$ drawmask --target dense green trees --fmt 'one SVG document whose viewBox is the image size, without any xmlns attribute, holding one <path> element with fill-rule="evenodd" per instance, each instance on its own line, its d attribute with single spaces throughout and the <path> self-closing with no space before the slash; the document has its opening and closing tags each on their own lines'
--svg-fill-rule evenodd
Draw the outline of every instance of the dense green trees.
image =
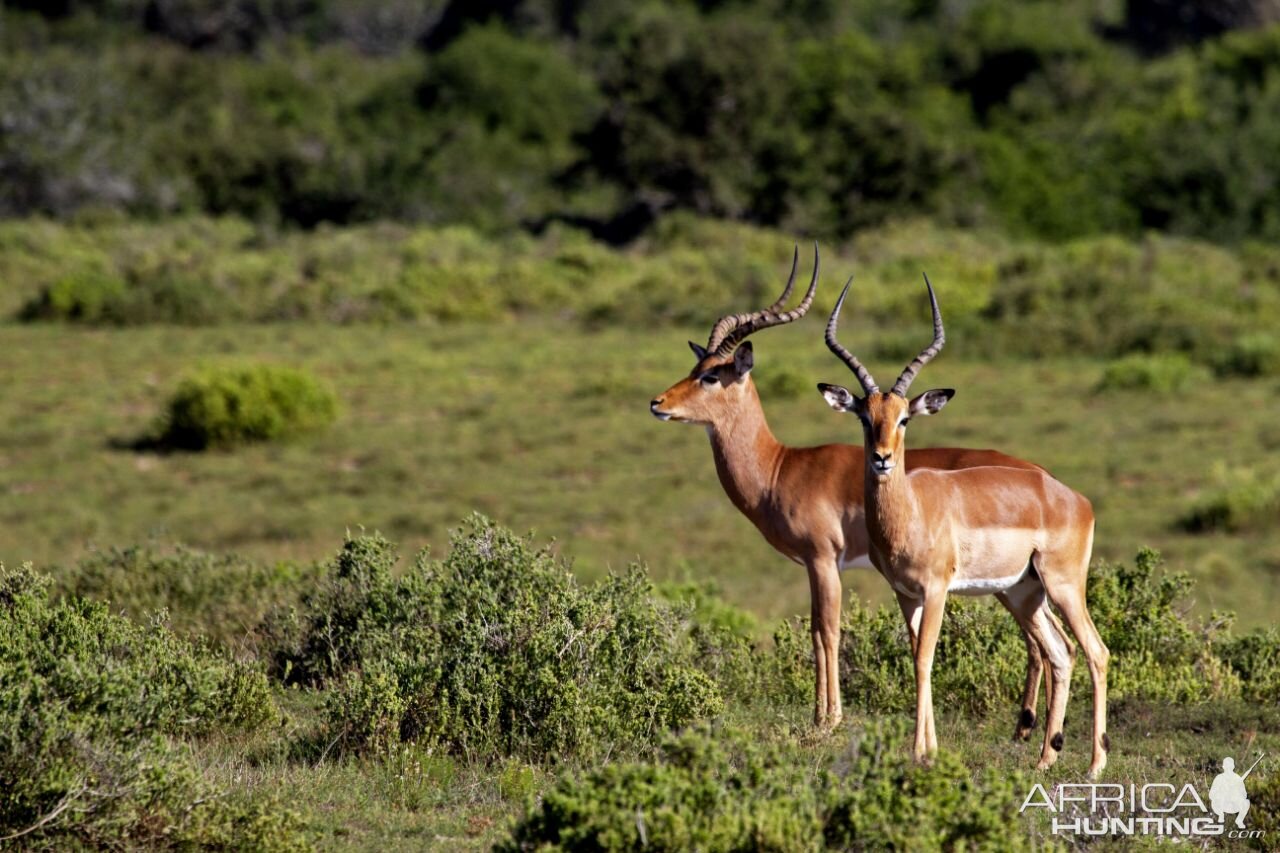
<svg viewBox="0 0 1280 853">
<path fill-rule="evenodd" d="M 904 214 L 928 214 L 956 224 L 985 224 L 1053 238 L 1152 228 L 1221 240 L 1280 236 L 1280 31 L 1273 2 L 1201 3 L 1189 19 L 1178 2 L 978 2 L 958 5 L 915 0 L 715 0 L 635 3 L 509 0 L 370 3 L 333 0 L 65 0 L 55 4 L 9 3 L 0 30 L 0 215 L 71 215 L 88 207 L 152 216 L 177 210 L 231 213 L 303 227 L 387 218 L 505 230 L 568 218 L 613 239 L 629 239 L 665 210 L 679 209 L 833 236 Z"/>
</svg>

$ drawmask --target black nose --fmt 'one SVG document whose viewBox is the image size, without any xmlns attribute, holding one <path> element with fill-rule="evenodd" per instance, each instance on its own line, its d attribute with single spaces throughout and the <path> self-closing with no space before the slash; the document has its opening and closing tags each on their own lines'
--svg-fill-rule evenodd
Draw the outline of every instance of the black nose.
<svg viewBox="0 0 1280 853">
<path fill-rule="evenodd" d="M 662 401 L 661 398 L 656 398 L 651 400 L 650 407 L 651 409 L 655 408 L 660 405 Z"/>
</svg>

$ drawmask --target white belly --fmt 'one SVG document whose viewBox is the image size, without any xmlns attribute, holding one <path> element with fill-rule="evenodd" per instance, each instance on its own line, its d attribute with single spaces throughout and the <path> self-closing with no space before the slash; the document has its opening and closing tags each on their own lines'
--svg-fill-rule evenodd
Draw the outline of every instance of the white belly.
<svg viewBox="0 0 1280 853">
<path fill-rule="evenodd" d="M 839 569 L 842 571 L 852 568 L 875 568 L 867 553 L 856 554 L 852 554 L 847 551 L 841 555 L 839 562 Z"/>
<path fill-rule="evenodd" d="M 1006 591 L 1018 585 L 1026 576 L 1030 568 L 1030 562 L 1018 574 L 1001 577 L 989 578 L 964 578 L 958 573 L 952 577 L 948 587 L 948 592 L 954 594 L 968 596 L 988 595 Z"/>
</svg>

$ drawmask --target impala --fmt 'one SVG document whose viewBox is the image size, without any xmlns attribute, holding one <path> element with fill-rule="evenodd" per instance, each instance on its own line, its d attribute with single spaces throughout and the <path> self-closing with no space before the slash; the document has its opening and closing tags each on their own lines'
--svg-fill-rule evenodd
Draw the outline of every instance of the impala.
<svg viewBox="0 0 1280 853">
<path fill-rule="evenodd" d="M 819 384 L 819 389 L 832 408 L 859 416 L 863 428 L 865 471 L 863 482 L 871 561 L 894 590 L 907 623 L 914 659 L 917 699 L 914 751 L 920 760 L 937 748 L 931 693 L 931 667 L 948 593 L 997 596 L 1046 654 L 1052 684 L 1045 737 L 1038 769 L 1052 766 L 1063 746 L 1062 729 L 1073 662 L 1073 648 L 1049 607 L 1050 601 L 1061 613 L 1086 655 L 1093 686 L 1093 749 L 1089 775 L 1096 778 L 1105 765 L 1109 742 L 1106 732 L 1106 681 L 1109 653 L 1098 634 L 1086 606 L 1086 584 L 1094 531 L 1094 517 L 1089 501 L 1039 468 L 983 467 L 945 471 L 925 469 L 905 471 L 905 434 L 909 419 L 938 413 L 954 395 L 953 389 L 933 389 L 908 400 L 906 391 L 917 374 L 942 348 L 946 336 L 936 298 L 926 276 L 934 324 L 934 340 L 904 370 L 888 393 L 882 393 L 865 367 L 836 338 L 838 318 L 850 285 L 846 284 L 825 330 L 827 346 L 856 376 L 866 396 L 858 398 L 841 386 Z"/>
<path fill-rule="evenodd" d="M 819 258 L 815 244 L 814 269 L 807 293 L 796 309 L 783 312 L 796 280 L 798 249 L 784 291 L 772 305 L 751 314 L 726 316 L 715 323 L 706 347 L 689 342 L 697 360 L 691 373 L 650 402 L 651 413 L 661 419 L 706 426 L 719 479 L 730 500 L 779 553 L 807 568 L 811 597 L 811 632 L 815 665 L 815 724 L 834 725 L 842 717 L 838 662 L 841 591 L 840 571 L 853 565 L 870 566 L 863 503 L 863 450 L 847 443 L 805 448 L 788 448 L 777 441 L 768 426 L 750 374 L 755 360 L 749 334 L 788 323 L 803 317 L 812 304 L 818 282 Z M 984 465 L 999 465 L 1040 470 L 1030 463 L 989 450 L 936 448 L 911 451 L 904 460 L 907 467 L 950 469 Z M 1024 634 L 1028 657 L 1026 685 L 1014 738 L 1026 739 L 1033 727 L 1044 653 L 1030 635 Z M 1046 680 L 1046 704 L 1052 704 L 1051 682 Z"/>
</svg>

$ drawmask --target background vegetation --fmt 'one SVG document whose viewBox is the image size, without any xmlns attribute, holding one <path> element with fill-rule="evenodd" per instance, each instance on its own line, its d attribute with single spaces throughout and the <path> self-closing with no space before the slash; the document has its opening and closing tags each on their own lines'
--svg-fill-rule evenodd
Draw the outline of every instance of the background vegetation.
<svg viewBox="0 0 1280 853">
<path fill-rule="evenodd" d="M 757 338 L 755 380 L 778 438 L 795 445 L 857 440 L 815 397 L 814 381 L 840 376 L 817 335 L 844 276 L 857 275 L 846 333 L 876 372 L 896 370 L 928 334 L 920 271 L 938 285 L 950 337 L 929 381 L 961 389 L 945 416 L 917 426 L 913 444 L 993 447 L 1037 461 L 1092 499 L 1100 520 L 1089 600 L 1113 656 L 1109 782 L 1209 782 L 1222 757 L 1280 753 L 1280 430 L 1275 421 L 1280 364 L 1280 14 L 1271 0 L 1072 0 L 1068 2 L 832 0 L 392 0 L 17 0 L 0 9 L 0 553 L 0 845 L 37 850 L 132 848 L 420 850 L 424 847 L 748 849 L 1052 849 L 1045 825 L 1013 813 L 1031 781 L 1078 782 L 1087 765 L 1088 673 L 1079 665 L 1063 760 L 1046 776 L 1032 775 L 1038 745 L 1008 745 L 1025 652 L 1006 615 L 984 603 L 951 605 L 935 669 L 942 755 L 930 769 L 906 761 L 910 668 L 901 620 L 874 573 L 847 572 L 842 681 L 849 721 L 830 736 L 810 731 L 811 668 L 804 573 L 777 557 L 719 492 L 704 436 L 649 418 L 646 402 L 690 369 L 684 338 L 701 340 L 716 317 L 771 301 L 798 242 L 821 241 L 824 275 L 812 318 Z M 1266 758 L 1250 781 L 1251 825 L 1280 833 L 1280 777 Z"/>
<path fill-rule="evenodd" d="M 980 224 L 1053 239 L 1158 228 L 1186 236 L 1234 240 L 1280 236 L 1274 154 L 1280 143 L 1280 40 L 1274 3 L 1159 0 L 1040 2 L 709 0 L 573 3 L 550 0 L 295 3 L 270 0 L 64 0 L 6 4 L 0 70 L 0 172 L 8 186 L 0 210 L 10 216 L 112 210 L 147 216 L 199 211 L 302 226 L 387 219 L 501 229 L 567 220 L 587 225 L 610 241 L 628 240 L 670 209 L 754 222 L 829 238 L 904 215 L 932 214 L 947 224 Z"/>
</svg>

